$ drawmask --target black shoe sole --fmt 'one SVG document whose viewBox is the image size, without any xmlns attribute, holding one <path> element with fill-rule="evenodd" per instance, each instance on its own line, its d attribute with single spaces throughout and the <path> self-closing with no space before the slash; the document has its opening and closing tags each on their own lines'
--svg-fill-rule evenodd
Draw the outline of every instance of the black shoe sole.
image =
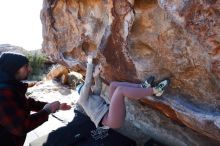
<svg viewBox="0 0 220 146">
<path fill-rule="evenodd" d="M 148 83 L 152 86 L 154 82 L 155 78 L 154 76 L 150 76 L 147 80 Z"/>
</svg>

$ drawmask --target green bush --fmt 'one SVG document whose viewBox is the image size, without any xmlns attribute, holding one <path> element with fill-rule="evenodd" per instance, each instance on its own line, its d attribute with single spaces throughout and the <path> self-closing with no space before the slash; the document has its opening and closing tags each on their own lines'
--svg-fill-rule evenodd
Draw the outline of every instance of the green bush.
<svg viewBox="0 0 220 146">
<path fill-rule="evenodd" d="M 44 70 L 44 65 L 47 60 L 47 57 L 44 55 L 40 53 L 27 53 L 26 55 L 29 60 L 29 63 L 32 68 L 32 73 L 29 77 L 28 80 L 42 80 L 43 75 L 45 68 Z"/>
</svg>

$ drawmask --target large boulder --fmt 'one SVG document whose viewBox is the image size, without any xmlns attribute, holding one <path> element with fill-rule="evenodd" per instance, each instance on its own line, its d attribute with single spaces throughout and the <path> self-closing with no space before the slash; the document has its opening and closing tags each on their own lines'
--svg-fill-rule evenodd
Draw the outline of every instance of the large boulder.
<svg viewBox="0 0 220 146">
<path fill-rule="evenodd" d="M 214 0 L 148 0 L 82 0 L 78 1 L 66 0 L 44 0 L 43 8 L 41 12 L 41 17 L 43 25 L 43 51 L 55 61 L 75 70 L 85 70 L 86 56 L 91 55 L 96 57 L 98 62 L 103 65 L 102 77 L 105 81 L 110 82 L 114 80 L 121 81 L 140 82 L 150 75 L 154 75 L 158 80 L 168 77 L 172 80 L 168 91 L 160 98 L 148 97 L 140 102 L 127 101 L 127 121 L 137 128 L 136 133 L 144 133 L 159 140 L 164 143 L 172 145 L 197 145 L 201 146 L 210 145 L 220 145 L 220 30 L 220 0 Z M 142 137 L 133 137 L 140 141 L 144 141 Z"/>
</svg>

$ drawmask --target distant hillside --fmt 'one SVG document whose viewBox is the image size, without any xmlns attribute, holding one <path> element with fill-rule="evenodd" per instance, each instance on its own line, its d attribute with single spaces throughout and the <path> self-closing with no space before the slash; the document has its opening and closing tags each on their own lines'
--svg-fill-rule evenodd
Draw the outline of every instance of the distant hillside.
<svg viewBox="0 0 220 146">
<path fill-rule="evenodd" d="M 16 52 L 17 53 L 28 54 L 26 53 L 30 54 L 28 53 L 33 54 L 40 54 L 38 55 L 42 54 L 42 50 L 41 49 L 28 51 L 29 50 L 25 50 L 24 48 L 17 46 L 16 46 L 9 44 L 0 44 L 0 54 L 3 52 Z"/>
</svg>

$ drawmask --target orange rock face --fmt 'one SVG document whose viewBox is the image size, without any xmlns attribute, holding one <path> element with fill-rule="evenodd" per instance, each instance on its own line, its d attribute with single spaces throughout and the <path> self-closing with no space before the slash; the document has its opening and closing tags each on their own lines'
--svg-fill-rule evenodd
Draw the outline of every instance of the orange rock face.
<svg viewBox="0 0 220 146">
<path fill-rule="evenodd" d="M 186 0 L 182 1 L 178 0 L 82 0 L 78 1 L 68 0 L 45 0 L 41 13 L 41 17 L 43 25 L 43 50 L 55 61 L 77 70 L 84 70 L 87 55 L 92 55 L 96 57 L 97 62 L 102 64 L 103 68 L 102 72 L 102 76 L 105 81 L 110 82 L 114 80 L 121 81 L 140 82 L 150 75 L 154 75 L 158 81 L 166 77 L 171 78 L 171 84 L 168 90 L 163 97 L 159 99 L 149 98 L 143 101 L 146 108 L 150 107 L 163 113 L 168 117 L 166 122 L 170 119 L 182 124 L 193 130 L 186 131 L 188 140 L 191 139 L 191 143 L 184 142 L 189 145 L 208 145 L 207 141 L 219 144 L 220 140 L 220 34 L 220 0 L 203 0 L 199 1 L 193 0 Z M 131 121 L 147 131 L 148 129 L 136 121 Z M 149 122 L 148 117 L 140 117 L 140 121 Z M 134 106 L 136 112 L 140 111 L 141 105 Z M 203 134 L 207 139 L 203 141 L 200 140 Z M 169 135 L 177 138 L 178 136 L 170 133 Z M 173 131 L 179 128 L 174 126 Z M 170 137 L 170 143 L 167 144 L 173 144 Z M 164 128 L 168 131 L 172 129 Z M 160 141 L 164 141 L 162 137 Z"/>
</svg>

